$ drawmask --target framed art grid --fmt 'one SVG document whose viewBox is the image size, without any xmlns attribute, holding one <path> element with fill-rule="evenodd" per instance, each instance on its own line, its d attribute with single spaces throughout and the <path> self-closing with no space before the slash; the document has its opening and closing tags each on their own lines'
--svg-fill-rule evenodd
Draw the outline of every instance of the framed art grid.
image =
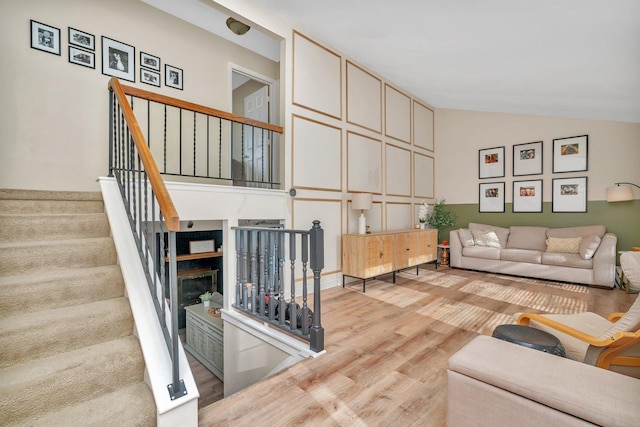
<svg viewBox="0 0 640 427">
<path fill-rule="evenodd" d="M 574 178 L 559 178 L 553 179 L 552 212 L 587 212 L 587 177 L 578 177 Z"/>
<path fill-rule="evenodd" d="M 542 212 L 543 188 L 543 180 L 530 180 L 528 181 L 513 181 L 513 197 L 512 212 Z"/>
<path fill-rule="evenodd" d="M 479 179 L 489 178 L 504 177 L 505 175 L 505 161 L 504 157 L 505 153 L 505 146 L 497 147 L 479 150 Z"/>
<path fill-rule="evenodd" d="M 483 183 L 479 184 L 479 212 L 505 212 L 505 182 L 493 182 L 491 183 Z"/>
<path fill-rule="evenodd" d="M 543 141 L 539 141 L 522 144 L 517 144 L 513 146 L 513 175 L 515 176 L 534 175 L 543 174 Z"/>
<path fill-rule="evenodd" d="M 588 135 L 553 139 L 553 173 L 571 172 L 578 171 L 586 171 L 588 168 Z"/>
</svg>

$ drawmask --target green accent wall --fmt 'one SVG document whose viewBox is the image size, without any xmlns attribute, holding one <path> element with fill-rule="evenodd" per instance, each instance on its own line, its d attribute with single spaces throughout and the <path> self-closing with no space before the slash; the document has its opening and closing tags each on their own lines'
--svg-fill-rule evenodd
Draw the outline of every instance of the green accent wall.
<svg viewBox="0 0 640 427">
<path fill-rule="evenodd" d="M 512 213 L 512 203 L 505 203 L 505 213 L 478 213 L 478 204 L 447 204 L 446 209 L 456 214 L 456 225 L 453 229 L 464 228 L 471 222 L 507 227 L 514 225 L 542 226 L 551 228 L 590 225 L 606 225 L 607 231 L 618 235 L 617 250 L 628 250 L 633 246 L 640 246 L 640 199 L 626 202 L 609 203 L 605 201 L 591 201 L 587 203 L 587 213 L 553 213 L 551 201 L 543 203 L 543 213 Z M 441 229 L 439 233 L 439 240 L 449 240 L 449 229 Z"/>
</svg>

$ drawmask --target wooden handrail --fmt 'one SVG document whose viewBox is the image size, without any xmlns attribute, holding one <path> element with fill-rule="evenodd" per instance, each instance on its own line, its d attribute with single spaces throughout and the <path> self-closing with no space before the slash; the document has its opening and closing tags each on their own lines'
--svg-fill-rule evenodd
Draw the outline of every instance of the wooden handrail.
<svg viewBox="0 0 640 427">
<path fill-rule="evenodd" d="M 260 128 L 282 134 L 284 129 L 280 126 L 251 119 L 241 116 L 186 101 L 164 95 L 159 94 L 134 87 L 125 85 L 120 85 L 125 94 L 152 101 L 212 116 L 235 122 Z"/>
<path fill-rule="evenodd" d="M 140 128 L 123 89 L 127 86 L 122 86 L 119 82 L 117 78 L 112 77 L 109 81 L 108 88 L 113 91 L 121 107 L 123 115 L 135 144 L 154 193 L 157 197 L 158 203 L 168 230 L 171 231 L 180 231 L 180 221 L 179 216 L 151 153 L 145 141 L 144 136 Z"/>
</svg>

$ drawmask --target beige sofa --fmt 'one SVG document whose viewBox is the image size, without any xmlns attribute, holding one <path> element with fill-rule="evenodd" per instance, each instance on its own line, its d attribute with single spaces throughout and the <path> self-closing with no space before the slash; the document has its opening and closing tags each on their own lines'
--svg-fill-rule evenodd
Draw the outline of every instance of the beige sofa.
<svg viewBox="0 0 640 427">
<path fill-rule="evenodd" d="M 449 359 L 447 394 L 447 425 L 452 427 L 461 426 L 516 426 L 520 427 L 557 426 L 638 426 L 640 421 L 640 406 L 637 401 L 640 394 L 640 380 L 575 361 L 528 348 L 487 336 L 478 336 Z"/>
<path fill-rule="evenodd" d="M 491 272 L 613 288 L 615 284 L 616 251 L 617 235 L 606 232 L 606 228 L 601 225 L 560 228 L 554 228 L 527 226 L 514 226 L 507 228 L 475 223 L 470 223 L 468 228 L 450 231 L 450 263 L 451 267 Z"/>
</svg>

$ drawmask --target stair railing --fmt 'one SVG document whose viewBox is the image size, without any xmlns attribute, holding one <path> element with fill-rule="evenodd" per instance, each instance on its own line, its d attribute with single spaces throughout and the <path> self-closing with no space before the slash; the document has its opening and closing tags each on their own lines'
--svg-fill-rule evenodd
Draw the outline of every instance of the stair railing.
<svg viewBox="0 0 640 427">
<path fill-rule="evenodd" d="M 321 272 L 324 267 L 324 232 L 320 225 L 320 221 L 314 220 L 311 230 L 298 230 L 258 227 L 234 227 L 236 244 L 236 279 L 234 308 L 258 320 L 269 324 L 309 342 L 311 350 L 318 352 L 324 350 L 324 330 L 321 324 L 321 297 L 320 280 Z M 299 262 L 302 270 L 300 275 L 302 283 L 301 306 L 296 300 L 296 266 Z M 308 307 L 308 266 L 313 271 L 313 311 Z M 290 297 L 287 299 L 286 291 L 287 283 Z"/>
<path fill-rule="evenodd" d="M 179 378 L 178 311 L 176 252 L 176 233 L 180 227 L 179 216 L 151 153 L 122 86 L 116 78 L 111 78 L 108 85 L 110 96 L 109 160 L 110 164 L 109 176 L 113 176 L 118 184 L 138 250 L 157 315 L 172 363 L 172 381 L 167 387 L 171 400 L 187 395 L 187 391 L 183 380 Z M 169 277 L 165 277 L 165 245 L 168 249 Z M 167 305 L 169 305 L 170 325 L 167 324 Z M 168 243 L 164 243 L 164 232 L 168 237 Z M 167 288 L 169 292 L 169 302 L 167 303 Z"/>
</svg>

